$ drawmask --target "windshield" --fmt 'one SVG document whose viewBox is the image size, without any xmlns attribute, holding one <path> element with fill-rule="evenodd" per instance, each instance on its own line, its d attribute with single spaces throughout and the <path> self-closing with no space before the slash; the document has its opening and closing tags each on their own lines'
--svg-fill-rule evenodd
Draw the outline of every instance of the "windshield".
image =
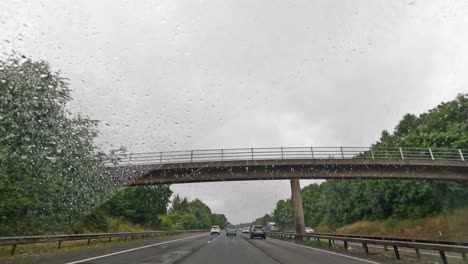
<svg viewBox="0 0 468 264">
<path fill-rule="evenodd" d="M 342 263 L 407 261 L 413 263 L 462 263 L 468 251 L 468 0 L 354 0 L 261 1 L 233 0 L 178 0 L 174 1 L 80 0 L 0 0 L 0 263 L 310 263 L 317 262 Z"/>
</svg>

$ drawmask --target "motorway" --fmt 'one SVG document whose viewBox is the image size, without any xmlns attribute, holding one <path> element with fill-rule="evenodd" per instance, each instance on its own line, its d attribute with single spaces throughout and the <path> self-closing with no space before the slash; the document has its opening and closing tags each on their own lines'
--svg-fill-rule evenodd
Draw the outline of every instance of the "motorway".
<svg viewBox="0 0 468 264">
<path fill-rule="evenodd" d="M 45 263 L 56 264 L 60 263 L 75 264 L 81 263 L 86 264 L 166 264 L 176 263 L 181 264 L 211 264 L 218 263 L 233 264 L 238 263 L 247 264 L 251 263 L 260 264 L 285 264 L 289 263 L 300 264 L 322 263 L 326 264 L 347 263 L 353 264 L 374 263 L 394 263 L 394 260 L 375 256 L 358 255 L 345 252 L 339 252 L 322 249 L 317 249 L 269 238 L 265 239 L 251 239 L 246 235 L 239 234 L 235 237 L 227 237 L 224 233 L 220 235 L 198 234 L 170 237 L 162 239 L 150 239 L 126 242 L 102 248 L 83 248 L 55 254 L 51 254 L 10 261 L 4 263 Z"/>
</svg>

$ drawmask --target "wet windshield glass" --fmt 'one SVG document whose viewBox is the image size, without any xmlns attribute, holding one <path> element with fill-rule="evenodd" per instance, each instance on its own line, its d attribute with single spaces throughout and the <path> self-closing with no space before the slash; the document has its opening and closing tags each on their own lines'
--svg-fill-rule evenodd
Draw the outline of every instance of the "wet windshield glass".
<svg viewBox="0 0 468 264">
<path fill-rule="evenodd" d="M 468 1 L 309 0 L 305 1 L 190 0 L 170 1 L 84 0 L 66 1 L 44 0 L 0 0 L 0 262 L 51 263 L 242 263 L 308 263 L 312 258 L 331 263 L 347 263 L 356 259 L 310 250 L 315 247 L 376 262 L 398 258 L 412 262 L 461 262 L 468 249 L 447 246 L 468 247 Z M 438 247 L 416 244 L 385 244 L 389 237 L 412 241 L 419 238 Z M 345 235 L 371 240 L 345 240 Z M 150 253 L 143 247 L 155 245 Z"/>
</svg>

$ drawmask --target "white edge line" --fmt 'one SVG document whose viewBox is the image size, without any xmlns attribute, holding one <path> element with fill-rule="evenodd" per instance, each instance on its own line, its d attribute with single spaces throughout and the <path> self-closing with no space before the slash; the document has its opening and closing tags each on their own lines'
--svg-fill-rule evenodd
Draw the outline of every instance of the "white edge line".
<svg viewBox="0 0 468 264">
<path fill-rule="evenodd" d="M 300 245 L 293 243 L 281 240 L 275 239 L 278 241 L 293 245 L 300 247 L 306 248 L 312 250 L 323 252 L 327 253 L 344 257 L 361 261 L 374 264 L 381 264 L 378 262 L 376 262 L 368 260 L 355 257 L 347 255 L 334 252 L 320 249 L 315 248 L 307 246 Z"/>
<path fill-rule="evenodd" d="M 116 252 L 108 254 L 90 258 L 85 259 L 71 262 L 65 263 L 66 264 L 72 264 L 81 263 L 87 261 L 103 258 L 115 255 L 129 252 L 141 249 L 143 249 L 156 246 L 170 243 L 188 239 L 196 237 L 205 235 L 206 234 L 202 234 L 200 235 L 190 236 L 188 237 L 172 240 L 158 243 L 140 247 L 130 249 Z"/>
</svg>

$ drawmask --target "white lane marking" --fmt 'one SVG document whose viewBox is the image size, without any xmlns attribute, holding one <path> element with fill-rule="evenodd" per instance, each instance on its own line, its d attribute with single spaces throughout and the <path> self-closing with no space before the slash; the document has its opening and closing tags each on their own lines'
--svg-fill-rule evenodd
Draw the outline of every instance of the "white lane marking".
<svg viewBox="0 0 468 264">
<path fill-rule="evenodd" d="M 103 258 L 115 255 L 129 252 L 141 249 L 143 249 L 156 246 L 170 243 L 184 240 L 197 237 L 207 235 L 205 234 L 200 234 L 202 235 L 197 235 L 183 238 L 167 241 L 149 245 L 130 249 L 116 252 L 108 254 L 90 258 L 76 261 L 65 263 L 66 264 L 73 264 L 80 263 L 92 260 Z"/>
<path fill-rule="evenodd" d="M 334 252 L 320 249 L 315 248 L 306 246 L 300 245 L 293 243 L 285 241 L 279 240 L 275 240 L 278 241 L 293 245 L 300 247 L 306 248 L 312 250 L 318 251 L 331 254 L 340 256 L 356 260 L 369 263 L 376 264 L 381 264 L 378 262 L 376 262 L 368 260 L 350 256 Z"/>
</svg>

